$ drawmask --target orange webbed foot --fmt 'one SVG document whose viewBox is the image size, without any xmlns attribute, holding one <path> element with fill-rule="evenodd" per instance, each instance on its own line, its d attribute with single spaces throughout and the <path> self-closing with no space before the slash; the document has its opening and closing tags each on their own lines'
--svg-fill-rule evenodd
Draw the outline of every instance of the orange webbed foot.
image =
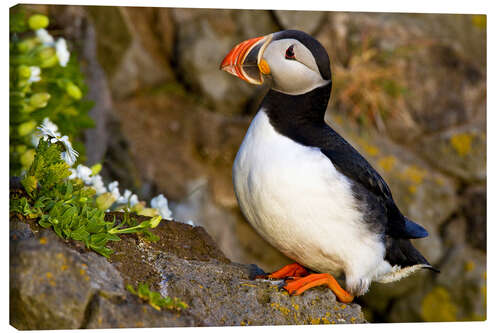
<svg viewBox="0 0 500 333">
<path fill-rule="evenodd" d="M 299 264 L 297 263 L 293 263 L 288 265 L 287 265 L 275 272 L 269 274 L 261 275 L 256 276 L 255 278 L 260 279 L 279 279 L 292 278 L 303 277 L 309 274 L 308 270 Z"/>
<path fill-rule="evenodd" d="M 334 293 L 339 301 L 346 303 L 351 303 L 354 297 L 349 293 L 342 288 L 331 274 L 323 273 L 321 274 L 311 274 L 305 277 L 300 278 L 289 281 L 285 284 L 284 289 L 288 291 L 290 295 L 299 295 L 308 289 L 312 288 L 317 286 L 326 284 Z"/>
</svg>

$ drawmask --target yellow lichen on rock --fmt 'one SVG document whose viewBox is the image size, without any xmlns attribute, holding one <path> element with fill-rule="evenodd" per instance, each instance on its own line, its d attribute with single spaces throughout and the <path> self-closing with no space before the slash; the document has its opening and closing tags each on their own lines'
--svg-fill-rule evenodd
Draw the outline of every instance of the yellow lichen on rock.
<svg viewBox="0 0 500 333">
<path fill-rule="evenodd" d="M 386 172 L 391 172 L 393 169 L 397 161 L 397 159 L 395 156 L 391 155 L 388 156 L 384 157 L 383 157 L 378 160 L 378 166 Z"/>
<path fill-rule="evenodd" d="M 290 311 L 291 310 L 277 303 L 271 303 L 270 306 L 279 311 L 284 315 L 286 316 L 289 315 Z"/>
<path fill-rule="evenodd" d="M 358 142 L 361 148 L 370 156 L 376 156 L 379 154 L 379 150 L 376 146 L 372 145 L 367 142 L 363 140 L 359 139 Z"/>
<path fill-rule="evenodd" d="M 310 322 L 312 325 L 316 325 L 320 324 L 321 319 L 319 318 L 313 318 L 315 319 L 311 319 Z"/>
<path fill-rule="evenodd" d="M 421 314 L 424 321 L 432 322 L 447 321 L 457 321 L 457 306 L 453 302 L 449 293 L 444 287 L 438 286 L 425 296 L 421 304 Z"/>
<path fill-rule="evenodd" d="M 427 174 L 426 170 L 425 170 L 413 165 L 409 165 L 401 175 L 401 178 L 409 181 L 415 185 L 420 185 L 423 181 L 425 178 Z"/>
<path fill-rule="evenodd" d="M 467 133 L 461 133 L 463 134 L 459 134 L 453 135 L 450 139 L 450 143 L 455 150 L 461 157 L 465 156 L 470 153 L 471 149 L 472 139 L 473 134 Z"/>
<path fill-rule="evenodd" d="M 465 272 L 469 272 L 473 271 L 475 267 L 475 263 L 474 262 L 469 260 L 464 263 L 464 268 Z"/>
</svg>

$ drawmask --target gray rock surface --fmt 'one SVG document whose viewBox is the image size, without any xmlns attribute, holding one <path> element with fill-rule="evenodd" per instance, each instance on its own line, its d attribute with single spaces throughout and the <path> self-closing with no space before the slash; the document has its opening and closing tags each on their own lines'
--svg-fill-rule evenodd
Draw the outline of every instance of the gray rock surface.
<svg viewBox="0 0 500 333">
<path fill-rule="evenodd" d="M 123 237 L 122 241 L 113 244 L 114 252 L 110 260 L 83 248 L 81 244 L 61 241 L 53 231 L 39 228 L 34 221 L 27 221 L 11 215 L 10 228 L 10 323 L 18 329 L 56 329 L 144 327 L 308 324 L 359 323 L 365 322 L 360 306 L 356 304 L 347 305 L 337 302 L 334 294 L 326 288 L 316 288 L 297 297 L 292 297 L 278 287 L 280 281 L 252 280 L 248 277 L 253 266 L 232 263 L 223 255 L 202 228 L 164 220 L 154 232 L 161 237 L 157 243 L 150 243 L 133 236 Z M 124 289 L 127 284 L 136 285 L 140 282 L 148 282 L 153 290 L 157 290 L 164 296 L 178 297 L 189 305 L 188 309 L 178 311 L 158 311 Z"/>
</svg>

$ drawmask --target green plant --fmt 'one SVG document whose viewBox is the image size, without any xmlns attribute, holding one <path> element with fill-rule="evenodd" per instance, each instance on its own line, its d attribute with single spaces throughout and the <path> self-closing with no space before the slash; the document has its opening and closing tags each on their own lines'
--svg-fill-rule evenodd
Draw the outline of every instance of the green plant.
<svg viewBox="0 0 500 333">
<path fill-rule="evenodd" d="M 70 55 L 64 38 L 54 39 L 45 29 L 49 24 L 49 20 L 45 15 L 36 14 L 29 16 L 18 8 L 12 8 L 10 14 L 10 34 L 9 47 L 10 61 L 9 70 L 10 78 L 9 83 L 10 98 L 9 102 L 10 126 L 10 176 L 19 176 L 30 166 L 34 156 L 34 148 L 39 138 L 35 132 L 36 127 L 45 119 L 50 118 L 69 138 L 80 153 L 80 161 L 84 161 L 84 146 L 82 140 L 83 130 L 93 126 L 93 120 L 87 115 L 93 103 L 84 99 L 87 89 L 77 58 L 74 52 Z"/>
<path fill-rule="evenodd" d="M 39 225 L 45 228 L 52 228 L 59 237 L 83 242 L 87 247 L 104 256 L 109 257 L 112 253 L 112 249 L 107 246 L 108 242 L 120 240 L 119 234 L 132 233 L 139 234 L 148 240 L 153 241 L 159 239 L 149 230 L 158 226 L 161 220 L 161 216 L 155 216 L 138 224 L 137 219 L 132 217 L 126 206 L 123 220 L 117 225 L 116 220 L 110 221 L 105 221 L 105 210 L 99 206 L 94 187 L 86 186 L 80 178 L 69 179 L 71 172 L 69 166 L 62 158 L 63 154 L 68 152 L 68 147 L 60 140 L 51 137 L 41 139 L 36 149 L 33 161 L 21 181 L 27 196 L 10 197 L 10 210 L 33 219 L 38 219 Z"/>
<path fill-rule="evenodd" d="M 129 284 L 126 287 L 128 291 L 137 296 L 143 300 L 148 302 L 152 307 L 158 310 L 164 309 L 173 310 L 177 310 L 177 311 L 188 308 L 188 306 L 185 302 L 181 301 L 177 298 L 165 297 L 161 296 L 160 292 L 151 291 L 147 283 L 139 283 L 137 290 L 135 290 L 133 286 Z"/>
</svg>

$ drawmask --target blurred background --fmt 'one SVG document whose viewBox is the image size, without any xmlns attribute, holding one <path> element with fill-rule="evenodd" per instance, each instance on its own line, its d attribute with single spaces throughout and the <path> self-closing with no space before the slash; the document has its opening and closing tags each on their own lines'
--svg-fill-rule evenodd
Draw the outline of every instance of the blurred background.
<svg viewBox="0 0 500 333">
<path fill-rule="evenodd" d="M 95 125 L 75 134 L 86 150 L 81 161 L 87 165 L 102 162 L 105 181 L 119 180 L 121 189 L 127 188 L 147 200 L 159 193 L 166 194 L 175 220 L 192 222 L 204 227 L 230 260 L 242 263 L 254 263 L 269 272 L 291 262 L 258 236 L 241 215 L 232 189 L 231 168 L 234 157 L 266 88 L 252 86 L 219 70 L 220 61 L 234 45 L 246 39 L 285 29 L 300 29 L 316 37 L 328 51 L 332 64 L 334 86 L 327 114 L 327 122 L 354 145 L 386 179 L 401 210 L 412 219 L 425 226 L 431 236 L 413 243 L 441 273 L 421 272 L 400 282 L 385 285 L 373 283 L 369 293 L 358 299 L 369 322 L 486 320 L 486 15 L 457 15 L 235 10 L 83 6 L 25 5 L 11 9 L 45 14 L 50 17 L 49 33 L 66 38 L 71 53 L 77 55 L 88 91 L 83 99 L 94 102 L 89 114 Z"/>
</svg>

